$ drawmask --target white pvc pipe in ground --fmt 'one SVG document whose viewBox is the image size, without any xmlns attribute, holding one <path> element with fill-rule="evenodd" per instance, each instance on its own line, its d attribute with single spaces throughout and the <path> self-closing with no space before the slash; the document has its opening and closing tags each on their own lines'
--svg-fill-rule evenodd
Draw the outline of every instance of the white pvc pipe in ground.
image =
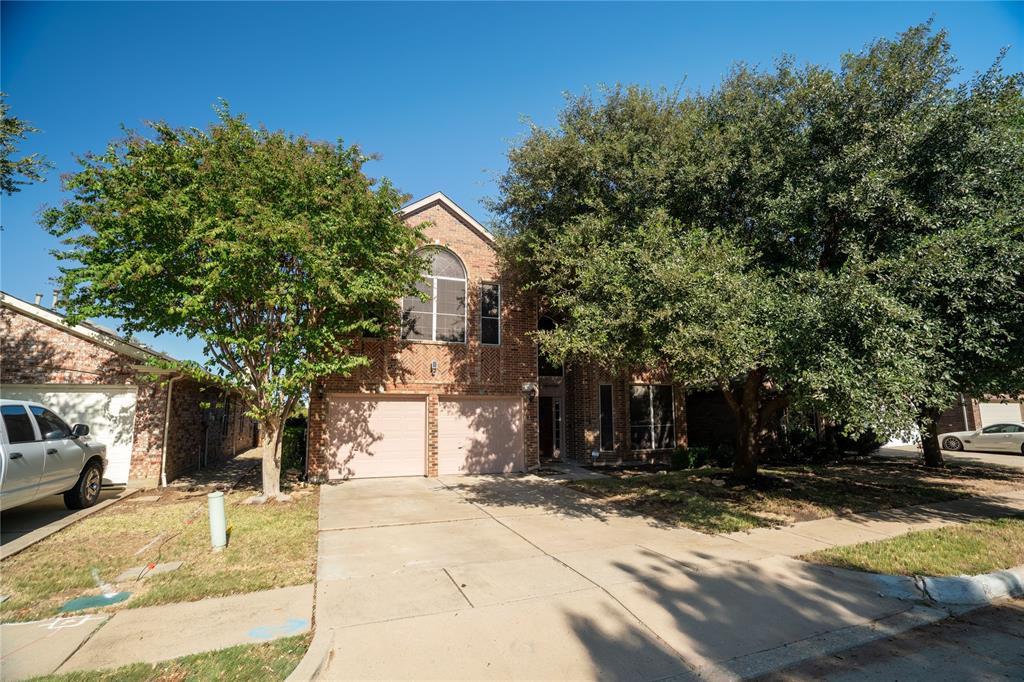
<svg viewBox="0 0 1024 682">
<path fill-rule="evenodd" d="M 208 504 L 211 545 L 214 551 L 221 551 L 226 545 L 226 523 L 224 493 L 220 491 L 216 491 L 208 494 Z"/>
</svg>

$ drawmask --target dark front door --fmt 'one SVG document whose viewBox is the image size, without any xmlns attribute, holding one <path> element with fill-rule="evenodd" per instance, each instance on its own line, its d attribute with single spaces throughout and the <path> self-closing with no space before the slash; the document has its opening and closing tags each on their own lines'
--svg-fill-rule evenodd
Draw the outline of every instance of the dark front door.
<svg viewBox="0 0 1024 682">
<path fill-rule="evenodd" d="M 553 399 L 550 397 L 540 397 L 538 406 L 539 412 L 539 429 L 540 457 L 549 459 L 553 457 L 554 453 L 553 440 Z"/>
</svg>

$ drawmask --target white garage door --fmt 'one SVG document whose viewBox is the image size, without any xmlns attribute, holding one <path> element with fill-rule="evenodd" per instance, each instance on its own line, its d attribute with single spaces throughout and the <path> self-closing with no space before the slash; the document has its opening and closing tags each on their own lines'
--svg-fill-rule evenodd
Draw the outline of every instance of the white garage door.
<svg viewBox="0 0 1024 682">
<path fill-rule="evenodd" d="M 496 399 L 491 398 L 440 399 L 438 413 L 438 474 L 459 474 L 505 473 L 523 470 L 523 438 L 521 398 Z"/>
<path fill-rule="evenodd" d="M 65 385 L 5 385 L 0 388 L 0 394 L 4 398 L 37 402 L 49 408 L 71 425 L 82 423 L 90 427 L 89 440 L 107 445 L 108 468 L 104 475 L 104 484 L 124 485 L 128 482 L 134 438 L 134 427 L 137 393 L 137 388 L 133 386 Z"/>
<path fill-rule="evenodd" d="M 328 434 L 329 448 L 328 476 L 333 479 L 426 475 L 426 402 L 424 398 L 380 397 L 365 398 L 360 397 L 332 396 L 330 401 Z"/>
<path fill-rule="evenodd" d="M 982 426 L 988 426 L 993 424 L 1011 422 L 1023 422 L 1020 403 L 1016 402 L 1001 403 L 995 402 L 982 402 L 980 407 Z"/>
</svg>

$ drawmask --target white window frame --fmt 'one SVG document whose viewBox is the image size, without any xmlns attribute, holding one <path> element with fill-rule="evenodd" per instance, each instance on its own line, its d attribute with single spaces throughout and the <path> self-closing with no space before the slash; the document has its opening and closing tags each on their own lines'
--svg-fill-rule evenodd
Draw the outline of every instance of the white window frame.
<svg viewBox="0 0 1024 682">
<path fill-rule="evenodd" d="M 500 346 L 503 332 L 501 317 L 502 307 L 502 290 L 500 282 L 489 282 L 485 281 L 480 283 L 481 289 L 480 318 L 480 335 L 481 345 L 496 346 Z M 497 318 L 488 317 L 485 319 L 497 319 L 498 323 L 498 340 L 494 343 L 488 343 L 483 341 L 483 336 L 482 332 L 484 316 L 483 313 L 482 300 L 483 286 L 493 286 L 498 288 L 498 313 Z"/>
<path fill-rule="evenodd" d="M 425 250 L 442 250 L 446 251 L 456 258 L 466 274 L 465 278 L 458 278 L 432 275 L 432 273 L 425 274 L 422 278 L 430 280 L 431 286 L 431 301 L 432 333 L 430 339 L 402 338 L 402 342 L 419 343 L 456 344 L 466 345 L 469 339 L 468 320 L 468 292 L 469 272 L 462 258 L 449 249 L 441 247 L 432 247 Z M 463 283 L 464 302 L 463 321 L 464 338 L 460 341 L 437 340 L 437 280 L 459 281 Z M 500 338 L 500 322 L 499 324 L 499 340 Z M 404 301 L 402 305 L 404 316 Z"/>
<path fill-rule="evenodd" d="M 640 386 L 653 387 L 658 386 L 663 387 L 667 386 L 670 390 L 671 410 L 672 440 L 672 445 L 668 448 L 653 447 L 655 444 L 655 428 L 653 402 L 653 391 L 649 392 L 649 412 L 651 424 L 650 423 L 651 448 L 641 448 L 637 449 L 633 448 L 633 436 L 632 434 L 634 426 L 631 419 L 631 408 L 629 414 L 629 444 L 630 452 L 646 452 L 671 450 L 676 447 L 677 439 L 675 419 L 675 402 L 674 387 L 672 384 L 656 383 L 632 383 L 629 387 Z M 631 394 L 628 399 L 632 400 Z"/>
<path fill-rule="evenodd" d="M 553 417 L 553 448 L 557 456 L 560 455 L 562 447 L 562 419 L 561 398 L 554 398 L 552 403 Z"/>
</svg>

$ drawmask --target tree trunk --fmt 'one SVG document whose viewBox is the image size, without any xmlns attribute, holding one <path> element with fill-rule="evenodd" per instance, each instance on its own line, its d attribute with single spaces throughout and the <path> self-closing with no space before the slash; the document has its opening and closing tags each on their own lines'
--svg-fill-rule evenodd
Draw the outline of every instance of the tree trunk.
<svg viewBox="0 0 1024 682">
<path fill-rule="evenodd" d="M 282 442 L 284 418 L 274 418 L 265 420 L 261 425 L 262 467 L 262 496 L 267 499 L 280 497 L 281 493 L 280 489 Z"/>
<path fill-rule="evenodd" d="M 786 406 L 787 402 L 784 398 L 778 395 L 766 399 L 766 393 L 771 389 L 766 386 L 764 371 L 758 370 L 749 373 L 742 383 L 734 388 L 725 383 L 721 387 L 727 403 L 733 411 L 736 421 L 735 449 L 732 476 L 739 481 L 752 481 L 756 477 L 759 457 L 761 452 L 765 435 L 775 413 Z"/>
<path fill-rule="evenodd" d="M 742 409 L 737 415 L 737 429 L 735 443 L 733 470 L 732 474 L 734 478 L 743 481 L 751 481 L 756 477 L 758 457 L 760 453 L 759 440 L 758 436 L 760 429 L 757 423 L 756 414 L 747 409 Z"/>
<path fill-rule="evenodd" d="M 920 432 L 925 465 L 928 467 L 939 468 L 945 466 L 938 438 L 938 423 L 941 412 L 935 409 L 926 409 L 919 415 L 918 426 Z"/>
</svg>

